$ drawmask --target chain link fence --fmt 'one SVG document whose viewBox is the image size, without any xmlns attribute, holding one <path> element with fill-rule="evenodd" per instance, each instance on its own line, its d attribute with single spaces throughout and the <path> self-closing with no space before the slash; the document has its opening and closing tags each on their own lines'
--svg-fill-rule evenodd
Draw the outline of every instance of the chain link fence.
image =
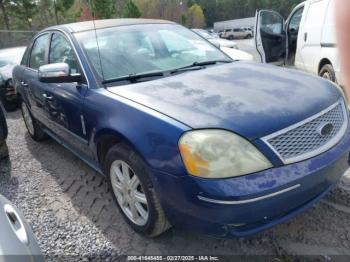
<svg viewBox="0 0 350 262">
<path fill-rule="evenodd" d="M 34 31 L 14 31 L 0 30 L 0 49 L 14 47 L 22 46 L 26 46 L 35 35 L 38 32 Z"/>
</svg>

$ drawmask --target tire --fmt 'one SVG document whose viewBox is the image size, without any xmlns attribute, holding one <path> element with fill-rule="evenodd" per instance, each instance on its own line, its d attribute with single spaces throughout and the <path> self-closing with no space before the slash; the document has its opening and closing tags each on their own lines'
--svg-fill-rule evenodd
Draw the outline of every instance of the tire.
<svg viewBox="0 0 350 262">
<path fill-rule="evenodd" d="M 24 122 L 28 132 L 32 139 L 36 141 L 41 141 L 45 139 L 47 139 L 47 135 L 45 134 L 37 120 L 33 117 L 28 107 L 24 101 L 21 101 L 21 111 Z"/>
<path fill-rule="evenodd" d="M 6 93 L 11 89 L 13 89 L 13 83 L 12 79 L 11 79 L 7 81 L 4 87 L 3 93 L 1 97 L 1 100 L 5 109 L 7 112 L 14 111 L 18 108 L 18 103 L 17 99 L 9 99 L 6 97 Z"/>
<path fill-rule="evenodd" d="M 108 183 L 114 199 L 117 204 L 120 211 L 127 223 L 137 232 L 149 237 L 155 237 L 163 233 L 171 227 L 164 213 L 154 189 L 148 173 L 146 170 L 143 160 L 137 156 L 135 152 L 124 144 L 120 143 L 112 147 L 107 153 L 104 168 L 108 179 Z M 136 198 L 136 193 L 138 196 L 143 195 L 142 200 L 148 202 L 140 204 Z M 136 181 L 138 178 L 138 182 L 130 183 L 127 187 L 124 181 Z M 124 180 L 125 176 L 122 173 L 129 173 L 128 178 Z M 141 216 L 146 210 L 147 216 Z M 132 208 L 134 211 L 135 215 L 132 215 Z M 129 172 L 123 172 L 126 168 Z M 118 179 L 121 175 L 124 179 Z M 119 173 L 115 171 L 119 169 Z M 134 187 L 136 189 L 129 189 Z M 125 193 L 120 193 L 122 191 Z"/>
<path fill-rule="evenodd" d="M 229 40 L 233 40 L 234 38 L 231 34 L 228 38 Z"/>
<path fill-rule="evenodd" d="M 0 141 L 0 160 L 1 160 L 8 157 L 9 155 L 9 153 L 6 141 Z"/>
<path fill-rule="evenodd" d="M 320 71 L 319 74 L 320 77 L 324 78 L 336 83 L 336 77 L 334 69 L 332 65 L 331 64 L 327 64 L 323 66 Z"/>
<path fill-rule="evenodd" d="M 0 144 L 3 141 L 5 141 L 8 135 L 8 128 L 7 124 L 4 110 L 3 110 L 1 102 L 0 103 Z"/>
</svg>

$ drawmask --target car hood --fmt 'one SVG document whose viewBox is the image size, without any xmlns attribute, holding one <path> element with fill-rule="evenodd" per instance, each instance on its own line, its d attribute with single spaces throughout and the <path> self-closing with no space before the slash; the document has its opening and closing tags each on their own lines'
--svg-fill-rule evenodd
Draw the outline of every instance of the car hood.
<svg viewBox="0 0 350 262">
<path fill-rule="evenodd" d="M 341 92 L 331 83 L 323 79 L 293 70 L 283 69 L 277 67 L 251 62 L 236 62 L 229 64 L 219 65 L 196 71 L 191 71 L 177 75 L 156 80 L 134 84 L 112 87 L 107 88 L 110 92 L 129 99 L 160 112 L 185 124 L 195 129 L 204 128 L 219 128 L 231 130 L 251 140 L 265 136 L 296 123 L 317 113 L 338 101 L 342 96 Z"/>
<path fill-rule="evenodd" d="M 227 55 L 232 59 L 235 60 L 254 61 L 254 57 L 250 54 L 246 52 L 234 48 L 230 48 L 221 46 L 220 49 Z"/>
<path fill-rule="evenodd" d="M 12 71 L 15 66 L 15 65 L 10 64 L 12 65 L 7 65 L 3 67 L 0 68 L 0 73 L 2 77 L 5 81 L 12 78 Z"/>
<path fill-rule="evenodd" d="M 209 39 L 209 41 L 216 45 L 220 44 L 220 47 L 224 47 L 233 48 L 236 44 L 235 42 L 223 39 L 217 38 L 211 38 L 213 39 Z"/>
</svg>

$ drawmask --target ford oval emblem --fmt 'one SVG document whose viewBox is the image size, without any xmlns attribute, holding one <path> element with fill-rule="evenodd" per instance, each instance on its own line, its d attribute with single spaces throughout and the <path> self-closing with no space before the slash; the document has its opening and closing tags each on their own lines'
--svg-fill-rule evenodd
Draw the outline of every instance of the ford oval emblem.
<svg viewBox="0 0 350 262">
<path fill-rule="evenodd" d="M 323 137 L 323 136 L 327 136 L 327 135 L 331 134 L 332 130 L 333 132 L 334 126 L 332 123 L 322 123 L 317 129 L 318 134 Z"/>
</svg>

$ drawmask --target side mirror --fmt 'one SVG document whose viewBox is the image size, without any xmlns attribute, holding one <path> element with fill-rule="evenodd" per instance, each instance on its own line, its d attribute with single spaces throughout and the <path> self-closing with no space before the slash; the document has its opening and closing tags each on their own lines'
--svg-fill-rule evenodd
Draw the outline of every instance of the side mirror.
<svg viewBox="0 0 350 262">
<path fill-rule="evenodd" d="M 75 82 L 79 82 L 83 79 L 82 78 L 80 74 L 71 75 L 69 65 L 65 63 L 56 63 L 52 64 L 49 64 L 39 67 L 38 74 L 39 80 L 44 83 L 64 83 Z"/>
</svg>

